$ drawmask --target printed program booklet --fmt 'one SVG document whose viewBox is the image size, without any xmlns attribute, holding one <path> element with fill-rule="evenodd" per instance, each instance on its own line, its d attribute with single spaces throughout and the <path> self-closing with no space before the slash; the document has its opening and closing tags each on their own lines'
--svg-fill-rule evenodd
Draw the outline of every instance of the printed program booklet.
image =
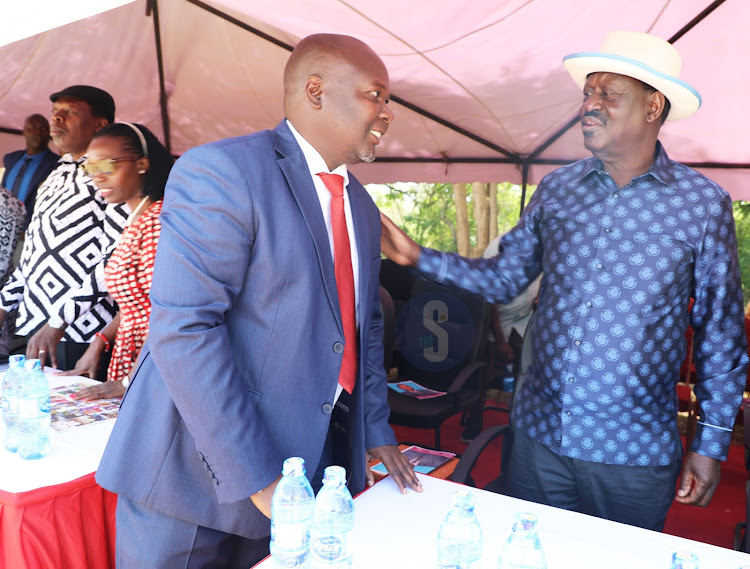
<svg viewBox="0 0 750 569">
<path fill-rule="evenodd" d="M 444 464 L 456 456 L 455 453 L 428 449 L 413 445 L 401 451 L 409 460 L 413 466 L 415 471 L 424 474 L 428 474 L 436 468 Z M 383 474 L 387 474 L 387 470 L 381 462 L 371 467 L 371 470 Z"/>
<path fill-rule="evenodd" d="M 400 394 L 418 399 L 425 399 L 439 397 L 447 394 L 444 392 L 430 389 L 410 380 L 406 380 L 390 383 L 388 383 L 388 386 L 395 391 Z"/>
<path fill-rule="evenodd" d="M 116 418 L 120 405 L 121 399 L 102 399 L 91 401 L 81 401 L 73 398 L 74 394 L 91 385 L 83 383 L 76 383 L 50 389 L 51 415 L 51 427 L 57 431 L 63 431 L 76 427 Z"/>
</svg>

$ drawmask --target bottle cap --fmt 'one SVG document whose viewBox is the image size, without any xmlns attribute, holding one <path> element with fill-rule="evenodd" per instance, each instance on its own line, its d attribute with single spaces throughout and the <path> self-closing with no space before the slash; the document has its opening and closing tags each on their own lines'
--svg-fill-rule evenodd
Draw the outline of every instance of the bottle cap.
<svg viewBox="0 0 750 569">
<path fill-rule="evenodd" d="M 346 470 L 340 466 L 330 466 L 325 468 L 323 480 L 323 484 L 330 486 L 339 487 L 346 484 Z"/>
<path fill-rule="evenodd" d="M 675 551 L 672 556 L 672 569 L 698 569 L 699 565 L 699 561 L 696 555 L 688 551 Z"/>
<path fill-rule="evenodd" d="M 537 526 L 537 519 L 536 515 L 529 513 L 520 513 L 516 515 L 516 520 L 513 527 L 513 532 L 518 533 L 532 533 L 536 532 Z"/>
<path fill-rule="evenodd" d="M 299 457 L 290 457 L 285 460 L 283 464 L 282 475 L 285 476 L 299 476 L 305 474 L 305 462 L 303 458 Z"/>
<path fill-rule="evenodd" d="M 463 509 L 473 509 L 474 505 L 473 494 L 464 489 L 460 489 L 455 492 L 452 499 L 453 506 Z"/>
<path fill-rule="evenodd" d="M 9 356 L 9 362 L 11 367 L 20 367 L 24 366 L 25 360 L 25 355 L 21 354 L 14 354 Z"/>
</svg>

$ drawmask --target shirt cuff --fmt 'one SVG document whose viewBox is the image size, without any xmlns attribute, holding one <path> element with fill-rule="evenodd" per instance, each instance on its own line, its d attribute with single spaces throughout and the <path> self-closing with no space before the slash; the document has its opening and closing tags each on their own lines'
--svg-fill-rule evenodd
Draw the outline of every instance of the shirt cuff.
<svg viewBox="0 0 750 569">
<path fill-rule="evenodd" d="M 727 460 L 728 452 L 732 437 L 732 430 L 698 421 L 696 428 L 696 432 L 695 437 L 691 445 L 691 450 L 700 454 L 723 461 Z"/>
<path fill-rule="evenodd" d="M 434 282 L 443 283 L 447 273 L 447 258 L 444 252 L 422 247 L 420 256 L 416 267 L 417 271 L 424 275 Z"/>
</svg>

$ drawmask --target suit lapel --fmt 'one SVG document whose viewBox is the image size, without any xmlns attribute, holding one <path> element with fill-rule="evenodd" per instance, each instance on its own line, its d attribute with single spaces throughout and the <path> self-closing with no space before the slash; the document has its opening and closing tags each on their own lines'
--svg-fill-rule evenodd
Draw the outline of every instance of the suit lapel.
<svg viewBox="0 0 750 569">
<path fill-rule="evenodd" d="M 372 231 L 368 224 L 365 205 L 362 201 L 364 189 L 358 181 L 349 173 L 350 183 L 349 181 L 348 192 L 357 247 L 359 274 L 359 305 L 360 313 L 358 321 L 364 323 L 364 311 L 368 304 L 368 292 L 370 256 L 368 244 Z"/>
<path fill-rule="evenodd" d="M 334 266 L 327 231 L 321 210 L 320 203 L 303 154 L 286 123 L 284 120 L 274 131 L 277 151 L 282 155 L 278 162 L 306 224 L 315 248 L 326 294 L 340 330 L 343 335 L 343 329 L 336 287 Z"/>
</svg>

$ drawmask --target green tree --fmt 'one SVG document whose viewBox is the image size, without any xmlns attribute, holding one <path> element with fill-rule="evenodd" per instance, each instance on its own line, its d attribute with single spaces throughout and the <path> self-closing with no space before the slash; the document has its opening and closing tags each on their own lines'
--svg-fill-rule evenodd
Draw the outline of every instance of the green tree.
<svg viewBox="0 0 750 569">
<path fill-rule="evenodd" d="M 736 201 L 733 205 L 738 247 L 738 254 L 744 301 L 746 305 L 750 300 L 750 202 L 744 201 Z"/>
<path fill-rule="evenodd" d="M 400 183 L 394 184 L 367 186 L 379 208 L 390 217 L 421 245 L 445 251 L 453 252 L 457 251 L 457 241 L 456 210 L 453 184 Z M 496 223 L 498 233 L 504 233 L 518 222 L 520 209 L 521 189 L 517 184 L 501 183 L 497 185 L 497 219 L 489 222 Z M 466 184 L 466 196 L 469 221 L 469 243 L 473 249 L 477 244 L 475 215 L 471 184 Z M 535 185 L 527 189 L 527 200 L 533 192 Z"/>
</svg>

